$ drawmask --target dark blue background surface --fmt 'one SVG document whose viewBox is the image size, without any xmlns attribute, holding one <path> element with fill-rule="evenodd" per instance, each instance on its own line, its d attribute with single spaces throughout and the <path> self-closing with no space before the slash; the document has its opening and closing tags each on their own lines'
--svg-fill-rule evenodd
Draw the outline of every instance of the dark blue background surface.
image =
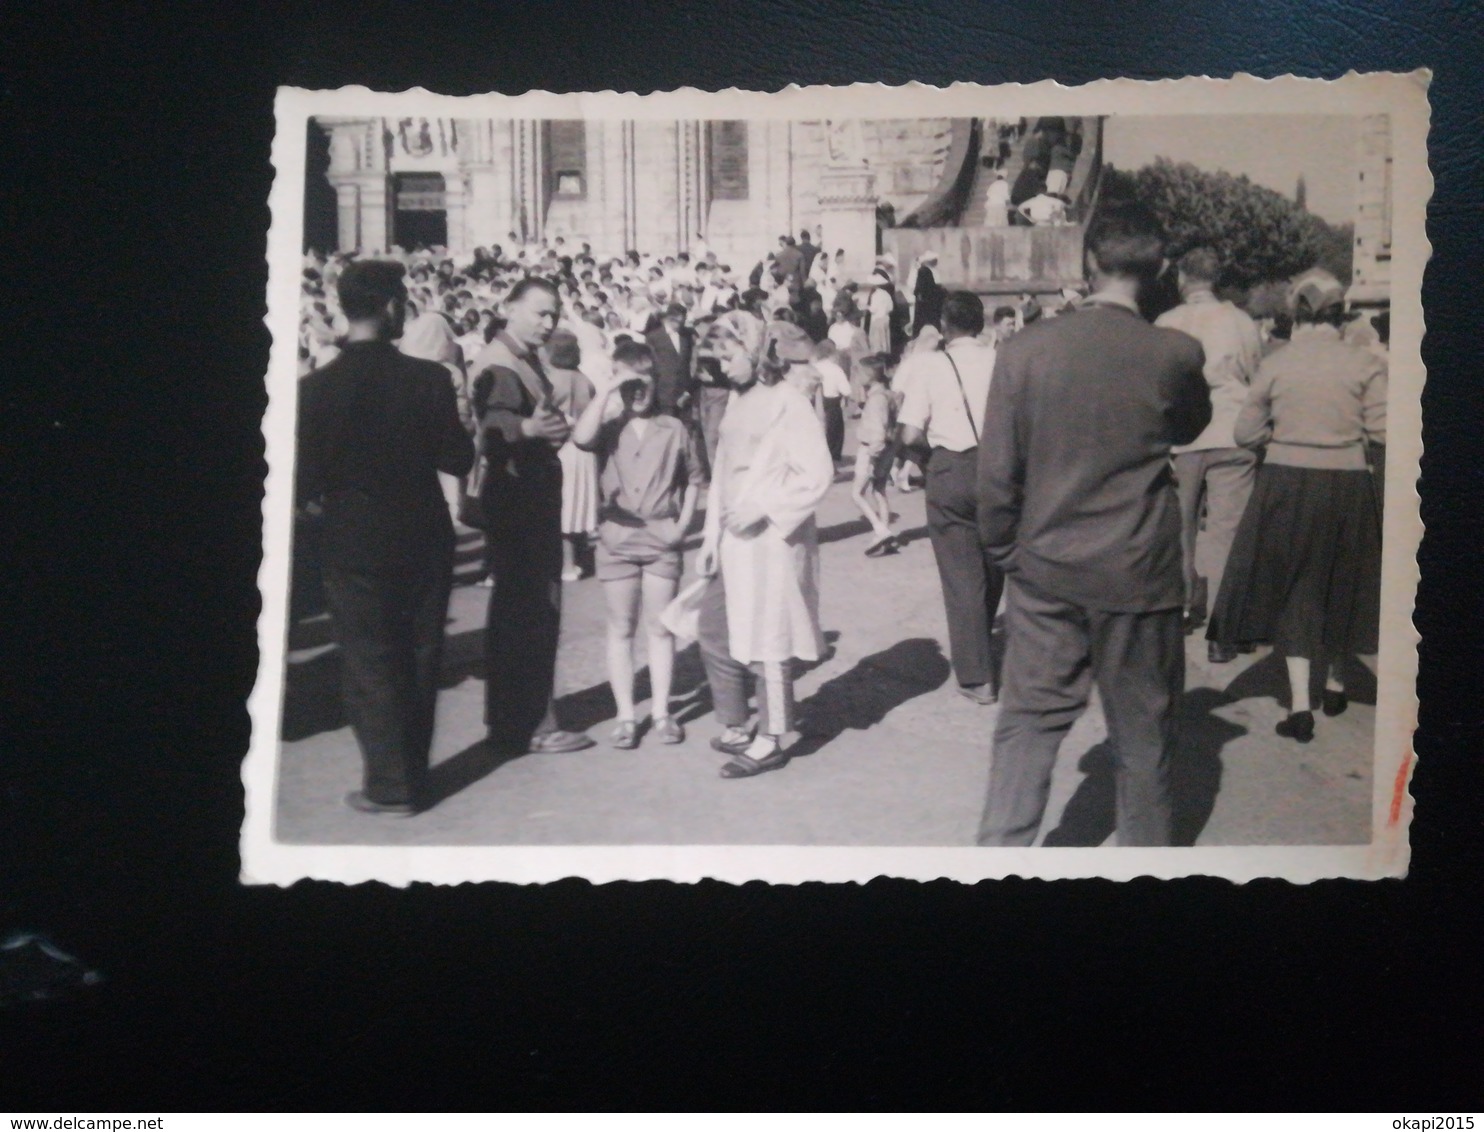
<svg viewBox="0 0 1484 1132">
<path fill-rule="evenodd" d="M 1481 513 L 1480 120 L 1484 9 L 1467 3 L 1014 3 L 388 4 L 130 6 L 35 3 L 6 6 L 3 99 L 8 362 L 0 390 L 9 546 L 0 682 L 0 929 L 38 927 L 106 971 L 108 987 L 77 1003 L 0 1012 L 0 1108 L 131 1109 L 322 1107 L 1314 1107 L 1410 1109 L 1477 1103 L 1480 1020 Z M 1413 875 L 1406 883 L 1233 886 L 1218 882 L 763 887 L 559 884 L 545 888 L 243 890 L 235 884 L 247 694 L 254 680 L 263 393 L 268 337 L 261 325 L 274 86 L 424 86 L 441 92 L 752 87 L 859 81 L 982 82 L 1416 69 L 1435 70 L 1426 357 L 1421 715 Z"/>
</svg>

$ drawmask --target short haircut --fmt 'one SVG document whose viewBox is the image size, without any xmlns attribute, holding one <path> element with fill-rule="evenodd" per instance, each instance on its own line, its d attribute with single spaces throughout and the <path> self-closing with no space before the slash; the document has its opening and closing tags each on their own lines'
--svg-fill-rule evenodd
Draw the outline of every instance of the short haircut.
<svg viewBox="0 0 1484 1132">
<path fill-rule="evenodd" d="M 404 280 L 405 269 L 400 263 L 388 260 L 356 260 L 347 265 L 340 273 L 337 283 L 337 291 L 341 307 L 347 319 L 357 320 L 375 318 L 395 299 L 406 299 L 407 292 Z"/>
<path fill-rule="evenodd" d="M 686 307 L 679 303 L 672 302 L 665 308 L 664 317 L 677 317 L 684 319 L 688 312 Z"/>
<path fill-rule="evenodd" d="M 1101 271 L 1108 274 L 1150 280 L 1157 276 L 1163 264 L 1165 235 L 1162 225 L 1151 209 L 1139 202 L 1119 202 L 1102 208 L 1087 232 L 1086 246 Z"/>
<path fill-rule="evenodd" d="M 513 303 L 520 301 L 526 294 L 533 290 L 541 290 L 547 293 L 554 299 L 560 302 L 560 294 L 557 284 L 552 280 L 539 276 L 526 276 L 517 281 L 511 288 L 506 298 L 506 302 Z"/>
<path fill-rule="evenodd" d="M 623 336 L 613 350 L 612 360 L 615 365 L 622 365 L 635 372 L 648 376 L 653 374 L 655 362 L 653 350 L 646 343 L 638 342 Z"/>
<path fill-rule="evenodd" d="M 1017 314 L 1015 308 L 1008 306 L 998 306 L 993 313 L 993 321 L 997 323 L 1003 319 L 1008 318 L 1014 319 Z"/>
<path fill-rule="evenodd" d="M 1181 274 L 1191 279 L 1214 284 L 1221 274 L 1221 262 L 1215 251 L 1208 247 L 1201 246 L 1187 251 L 1179 260 L 1177 265 Z"/>
<path fill-rule="evenodd" d="M 965 334 L 976 335 L 984 330 L 984 304 L 978 295 L 967 291 L 951 291 L 945 299 L 942 310 L 942 320 L 946 329 L 950 327 Z"/>
<path fill-rule="evenodd" d="M 824 360 L 835 356 L 837 352 L 835 344 L 828 338 L 824 338 L 815 344 L 814 351 L 815 358 L 818 360 Z"/>
</svg>

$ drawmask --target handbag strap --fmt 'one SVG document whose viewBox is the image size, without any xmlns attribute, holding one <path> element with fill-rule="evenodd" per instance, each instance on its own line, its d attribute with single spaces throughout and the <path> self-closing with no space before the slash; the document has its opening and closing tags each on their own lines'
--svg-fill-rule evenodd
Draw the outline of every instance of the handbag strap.
<svg viewBox="0 0 1484 1132">
<path fill-rule="evenodd" d="M 970 406 L 958 366 L 945 348 L 944 355 L 951 365 L 956 379 L 963 403 L 975 441 L 975 446 L 979 444 L 980 436 L 978 426 L 973 412 Z"/>
</svg>

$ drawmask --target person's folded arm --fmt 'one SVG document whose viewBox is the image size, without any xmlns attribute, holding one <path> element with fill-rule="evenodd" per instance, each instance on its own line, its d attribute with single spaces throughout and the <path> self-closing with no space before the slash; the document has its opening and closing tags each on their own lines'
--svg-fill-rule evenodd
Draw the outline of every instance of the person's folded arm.
<svg viewBox="0 0 1484 1132">
<path fill-rule="evenodd" d="M 525 438 L 524 423 L 529 418 L 524 411 L 524 388 L 517 374 L 503 367 L 494 366 L 485 372 L 489 379 L 489 393 L 484 406 L 480 425 L 484 431 L 497 434 L 508 443 L 514 444 Z"/>
<path fill-rule="evenodd" d="M 1275 371 L 1270 366 L 1264 365 L 1260 369 L 1234 425 L 1234 439 L 1240 447 L 1251 449 L 1261 448 L 1269 442 L 1273 433 L 1271 409 L 1271 398 Z"/>
</svg>

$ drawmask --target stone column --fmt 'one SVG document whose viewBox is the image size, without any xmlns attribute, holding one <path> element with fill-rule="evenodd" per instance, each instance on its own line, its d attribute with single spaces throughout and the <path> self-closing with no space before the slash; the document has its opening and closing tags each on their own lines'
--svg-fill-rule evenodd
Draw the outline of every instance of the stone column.
<svg viewBox="0 0 1484 1132">
<path fill-rule="evenodd" d="M 350 251 L 360 246 L 360 211 L 358 187 L 354 182 L 341 180 L 334 184 L 337 200 L 337 251 Z"/>
<path fill-rule="evenodd" d="M 687 251 L 705 223 L 703 122 L 687 120 L 677 123 L 676 146 L 677 177 L 676 246 L 678 251 Z"/>
<path fill-rule="evenodd" d="M 819 200 L 821 233 L 820 246 L 831 250 L 843 249 L 845 253 L 844 267 L 847 279 L 857 279 L 870 273 L 876 259 L 876 209 L 879 199 L 875 190 L 875 173 L 863 164 L 844 165 L 831 163 L 824 168 L 820 180 Z"/>
<path fill-rule="evenodd" d="M 465 175 L 462 169 L 445 175 L 445 213 L 447 232 L 447 246 L 450 252 L 467 252 L 472 246 L 469 239 L 466 221 L 466 192 Z"/>
<path fill-rule="evenodd" d="M 379 119 L 347 118 L 328 118 L 320 121 L 330 133 L 330 166 L 327 177 L 337 192 L 338 216 L 338 241 L 340 250 L 384 251 L 388 247 L 390 223 L 386 163 L 380 144 L 382 126 Z"/>
<path fill-rule="evenodd" d="M 543 133 L 541 120 L 516 120 L 513 124 L 512 146 L 514 199 L 512 203 L 512 229 L 525 240 L 537 242 L 543 235 L 547 200 L 544 190 Z"/>
</svg>

